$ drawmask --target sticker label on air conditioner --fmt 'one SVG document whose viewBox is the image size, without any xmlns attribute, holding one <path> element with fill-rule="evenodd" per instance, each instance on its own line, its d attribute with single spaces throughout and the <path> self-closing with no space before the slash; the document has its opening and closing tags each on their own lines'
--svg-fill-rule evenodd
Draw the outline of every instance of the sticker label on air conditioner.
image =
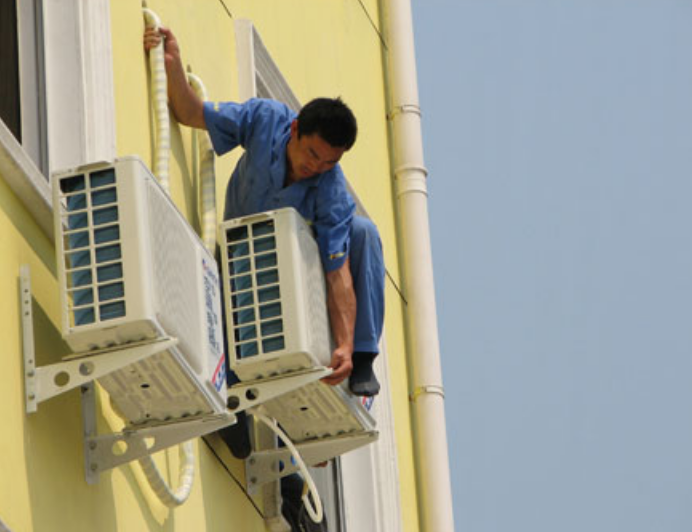
<svg viewBox="0 0 692 532">
<path fill-rule="evenodd" d="M 203 259 L 204 291 L 207 339 L 210 361 L 210 367 L 217 367 L 219 358 L 224 359 L 222 343 L 222 336 L 220 294 L 219 280 L 214 262 L 210 264 L 207 260 Z"/>
<path fill-rule="evenodd" d="M 220 392 L 226 383 L 226 370 L 225 357 L 223 353 L 220 359 L 213 374 L 212 383 L 218 393 Z"/>
<path fill-rule="evenodd" d="M 361 402 L 365 409 L 369 412 L 371 409 L 374 402 L 374 397 L 370 396 L 368 397 L 364 396 L 361 398 Z"/>
</svg>

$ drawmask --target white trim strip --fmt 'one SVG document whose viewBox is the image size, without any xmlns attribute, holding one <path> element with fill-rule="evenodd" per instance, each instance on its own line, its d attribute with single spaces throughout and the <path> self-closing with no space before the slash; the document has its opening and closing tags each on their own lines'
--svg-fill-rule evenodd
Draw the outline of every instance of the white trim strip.
<svg viewBox="0 0 692 532">
<path fill-rule="evenodd" d="M 53 241 L 53 220 L 50 188 L 46 178 L 41 173 L 27 153 L 18 142 L 2 120 L 0 120 L 0 175 L 10 187 L 28 210 L 49 239 Z"/>
</svg>

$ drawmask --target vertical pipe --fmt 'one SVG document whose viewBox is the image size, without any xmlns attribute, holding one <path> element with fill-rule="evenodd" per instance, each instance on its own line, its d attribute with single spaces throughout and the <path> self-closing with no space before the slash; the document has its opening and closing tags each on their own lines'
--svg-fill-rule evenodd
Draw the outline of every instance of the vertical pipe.
<svg viewBox="0 0 692 532">
<path fill-rule="evenodd" d="M 426 171 L 424 167 L 411 9 L 410 0 L 383 0 L 384 29 L 385 33 L 390 125 L 391 129 L 394 173 L 399 217 L 399 244 L 403 257 L 404 288 L 408 304 L 406 309 L 408 353 L 412 390 L 411 395 L 421 529 L 426 532 L 453 532 L 454 528 L 442 381 L 434 290 L 427 200 Z"/>
</svg>

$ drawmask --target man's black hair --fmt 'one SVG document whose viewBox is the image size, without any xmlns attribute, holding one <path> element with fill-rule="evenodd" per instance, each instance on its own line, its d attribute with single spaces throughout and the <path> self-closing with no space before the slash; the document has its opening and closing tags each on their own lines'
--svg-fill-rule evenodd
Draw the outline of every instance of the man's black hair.
<svg viewBox="0 0 692 532">
<path fill-rule="evenodd" d="M 317 134 L 331 146 L 349 150 L 355 142 L 357 134 L 357 124 L 355 116 L 347 105 L 339 98 L 318 98 L 310 101 L 302 108 L 298 116 L 298 136 Z"/>
</svg>

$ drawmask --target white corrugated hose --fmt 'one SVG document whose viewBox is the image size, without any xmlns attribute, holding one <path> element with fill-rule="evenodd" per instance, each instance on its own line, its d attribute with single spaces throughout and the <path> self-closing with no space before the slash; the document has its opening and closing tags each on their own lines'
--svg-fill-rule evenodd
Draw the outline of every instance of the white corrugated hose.
<svg viewBox="0 0 692 532">
<path fill-rule="evenodd" d="M 158 46 L 150 50 L 150 67 L 152 79 L 151 96 L 154 105 L 156 118 L 156 143 L 154 173 L 159 180 L 165 191 L 170 194 L 169 176 L 170 129 L 167 96 L 167 79 L 164 61 L 163 40 Z M 179 445 L 180 465 L 179 485 L 176 490 L 172 490 L 163 479 L 152 457 L 148 455 L 140 459 L 139 463 L 151 487 L 163 504 L 169 507 L 175 507 L 183 504 L 189 498 L 195 474 L 195 466 L 192 442 L 188 441 Z M 151 10 L 144 8 L 143 13 L 147 27 L 157 28 L 161 25 L 159 17 Z"/>
<path fill-rule="evenodd" d="M 297 450 L 286 434 L 279 428 L 275 421 L 260 413 L 253 412 L 254 417 L 260 420 L 278 436 L 290 451 L 299 469 L 303 475 L 306 484 L 314 502 L 314 507 L 306 490 L 304 490 L 302 497 L 306 510 L 313 522 L 318 523 L 322 521 L 323 517 L 323 508 L 319 494 L 312 478 L 302 458 Z"/>
<path fill-rule="evenodd" d="M 163 504 L 171 508 L 182 505 L 189 497 L 194 479 L 195 469 L 194 456 L 192 442 L 188 441 L 179 445 L 180 465 L 180 472 L 179 485 L 177 489 L 173 490 L 169 487 L 162 477 L 155 463 L 150 455 L 140 459 L 139 463 L 151 487 Z"/>
<path fill-rule="evenodd" d="M 151 78 L 151 97 L 154 107 L 156 127 L 156 146 L 154 164 L 154 173 L 167 193 L 170 193 L 169 174 L 170 130 L 170 123 L 168 110 L 167 87 L 167 79 L 164 58 L 164 43 L 162 39 L 159 45 L 150 50 L 149 55 Z M 144 8 L 143 10 L 146 26 L 158 29 L 161 25 L 159 17 L 151 10 Z"/>
<path fill-rule="evenodd" d="M 201 130 L 197 130 L 199 162 L 199 177 L 201 193 L 201 201 L 200 210 L 202 214 L 202 239 L 208 251 L 214 255 L 216 244 L 216 198 L 215 189 L 216 183 L 214 163 L 214 151 L 208 133 Z M 202 101 L 207 101 L 208 97 L 202 79 L 191 73 L 187 73 L 190 84 L 197 95 Z"/>
</svg>

